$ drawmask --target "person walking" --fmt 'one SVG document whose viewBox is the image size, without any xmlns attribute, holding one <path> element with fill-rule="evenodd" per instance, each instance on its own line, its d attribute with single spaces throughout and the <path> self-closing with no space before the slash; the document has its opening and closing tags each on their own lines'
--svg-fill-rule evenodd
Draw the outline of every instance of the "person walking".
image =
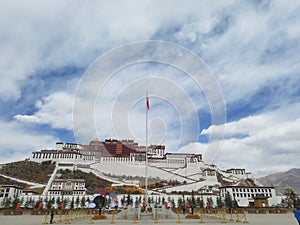
<svg viewBox="0 0 300 225">
<path fill-rule="evenodd" d="M 52 207 L 50 214 L 50 224 L 54 223 L 53 222 L 54 214 L 54 210 Z"/>
<path fill-rule="evenodd" d="M 296 209 L 294 211 L 294 215 L 296 219 L 297 220 L 299 225 L 300 225 L 300 214 L 299 209 L 297 206 Z"/>
</svg>

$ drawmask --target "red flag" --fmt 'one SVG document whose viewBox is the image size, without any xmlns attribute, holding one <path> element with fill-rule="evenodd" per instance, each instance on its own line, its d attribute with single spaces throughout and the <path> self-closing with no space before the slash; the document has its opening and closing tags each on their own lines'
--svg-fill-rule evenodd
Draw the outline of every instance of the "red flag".
<svg viewBox="0 0 300 225">
<path fill-rule="evenodd" d="M 150 105 L 148 96 L 146 96 L 146 105 L 148 111 L 150 109 Z"/>
</svg>

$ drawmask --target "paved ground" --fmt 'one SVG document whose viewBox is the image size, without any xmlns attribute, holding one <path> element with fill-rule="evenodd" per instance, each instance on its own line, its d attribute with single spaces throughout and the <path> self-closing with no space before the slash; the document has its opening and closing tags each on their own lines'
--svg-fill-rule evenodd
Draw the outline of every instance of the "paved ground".
<svg viewBox="0 0 300 225">
<path fill-rule="evenodd" d="M 286 214 L 265 214 L 261 215 L 247 214 L 247 219 L 251 224 L 258 225 L 298 225 L 292 213 Z M 45 216 L 35 215 L 36 216 L 31 215 L 13 216 L 5 216 L 2 214 L 0 214 L 0 225 L 42 225 L 45 219 Z M 91 218 L 79 218 L 71 220 L 70 219 L 70 223 L 80 225 L 89 224 Z M 222 223 L 220 219 L 207 218 L 203 218 L 204 224 L 214 225 Z M 182 224 L 199 224 L 200 220 L 192 219 L 188 219 L 190 220 L 185 219 L 181 215 L 181 220 Z M 92 222 L 96 225 L 97 224 L 111 224 L 112 220 L 111 215 L 108 215 L 108 220 L 95 220 Z M 159 224 L 172 225 L 177 224 L 178 220 L 159 220 L 158 222 Z M 129 220 L 114 220 L 114 223 L 122 225 L 125 224 L 133 224 L 133 221 Z M 154 224 L 154 220 L 149 220 L 147 221 L 137 221 L 137 224 Z M 228 221 L 227 224 L 244 224 L 244 218 L 239 218 L 243 221 L 239 222 L 234 221 L 232 222 Z M 56 224 L 65 224 L 64 217 L 62 222 L 58 222 L 59 218 L 55 216 Z M 234 217 L 235 221 L 237 219 Z"/>
</svg>

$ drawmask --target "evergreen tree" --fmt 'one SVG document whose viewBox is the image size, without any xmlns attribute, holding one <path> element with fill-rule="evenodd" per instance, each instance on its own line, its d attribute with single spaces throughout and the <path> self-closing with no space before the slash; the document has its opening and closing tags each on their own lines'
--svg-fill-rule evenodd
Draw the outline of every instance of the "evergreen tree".
<svg viewBox="0 0 300 225">
<path fill-rule="evenodd" d="M 128 193 L 127 196 L 126 202 L 127 206 L 131 205 L 131 200 L 130 193 Z"/>
<path fill-rule="evenodd" d="M 19 199 L 17 195 L 12 201 L 12 208 L 15 209 L 17 204 L 17 202 L 18 204 L 20 200 Z"/>
<path fill-rule="evenodd" d="M 76 208 L 80 208 L 79 202 L 80 204 L 80 199 L 78 195 L 76 198 L 75 204 L 76 202 Z"/>
<path fill-rule="evenodd" d="M 219 208 L 223 208 L 224 204 L 220 197 L 217 197 L 216 202 L 217 200 L 217 207 Z"/>
<path fill-rule="evenodd" d="M 54 206 L 56 202 L 55 197 L 52 197 L 51 200 L 51 208 Z"/>
<path fill-rule="evenodd" d="M 169 195 L 167 199 L 169 203 L 170 201 L 171 203 L 171 197 Z"/>
<path fill-rule="evenodd" d="M 123 205 L 124 207 L 125 200 L 125 196 L 124 194 L 121 200 L 122 207 Z"/>
<path fill-rule="evenodd" d="M 171 202 L 173 210 L 175 207 L 175 201 L 173 197 L 170 202 Z"/>
<path fill-rule="evenodd" d="M 46 208 L 49 209 L 52 207 L 52 203 L 51 199 L 47 197 L 45 201 L 46 204 Z"/>
<path fill-rule="evenodd" d="M 196 207 L 196 203 L 194 193 L 194 192 L 192 189 L 190 204 L 191 210 L 191 214 L 194 214 L 194 208 Z"/>
<path fill-rule="evenodd" d="M 12 199 L 9 197 L 5 198 L 4 199 L 4 203 L 3 204 L 5 209 L 9 209 L 11 204 L 12 204 Z"/>
<path fill-rule="evenodd" d="M 204 208 L 204 201 L 202 197 L 201 199 L 199 205 L 200 208 Z"/>
<path fill-rule="evenodd" d="M 183 201 L 181 197 L 179 197 L 178 200 L 177 204 L 178 208 L 182 208 L 184 205 Z"/>
<path fill-rule="evenodd" d="M 61 209 L 61 201 L 60 197 L 57 197 L 56 202 L 58 209 Z"/>
<path fill-rule="evenodd" d="M 231 209 L 232 207 L 232 200 L 231 196 L 229 192 L 226 192 L 225 197 L 225 206 L 226 208 Z"/>
<path fill-rule="evenodd" d="M 84 195 L 81 199 L 81 207 L 84 207 L 85 205 L 86 199 Z"/>
<path fill-rule="evenodd" d="M 209 202 L 210 200 L 210 206 L 213 207 L 214 207 L 214 202 L 212 197 L 211 196 Z"/>
<path fill-rule="evenodd" d="M 70 208 L 73 209 L 74 209 L 75 201 L 73 196 L 71 201 Z"/>
</svg>

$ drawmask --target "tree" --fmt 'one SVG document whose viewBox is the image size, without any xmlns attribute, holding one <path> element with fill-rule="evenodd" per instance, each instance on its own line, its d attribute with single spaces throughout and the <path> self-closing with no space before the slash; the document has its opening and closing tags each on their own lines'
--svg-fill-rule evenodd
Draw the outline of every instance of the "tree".
<svg viewBox="0 0 300 225">
<path fill-rule="evenodd" d="M 52 197 L 51 200 L 51 208 L 54 206 L 56 202 L 55 197 Z"/>
<path fill-rule="evenodd" d="M 199 207 L 200 208 L 204 208 L 204 204 L 203 197 L 200 198 L 199 196 L 197 199 L 197 203 Z"/>
<path fill-rule="evenodd" d="M 170 202 L 171 202 L 173 210 L 175 207 L 175 202 L 173 197 Z"/>
<path fill-rule="evenodd" d="M 124 195 L 121 200 L 121 203 L 124 207 L 125 199 L 125 195 Z"/>
<path fill-rule="evenodd" d="M 12 204 L 12 208 L 14 208 L 15 210 L 17 203 L 21 202 L 20 201 L 18 197 L 19 196 L 17 196 L 13 199 Z"/>
<path fill-rule="evenodd" d="M 218 208 L 222 208 L 224 205 L 224 204 L 220 197 L 217 197 L 216 202 L 217 200 L 217 206 Z"/>
<path fill-rule="evenodd" d="M 46 203 L 46 208 L 49 209 L 52 207 L 53 201 L 50 199 L 48 199 L 48 196 L 45 201 Z"/>
<path fill-rule="evenodd" d="M 226 192 L 225 197 L 225 207 L 228 207 L 226 208 L 231 209 L 232 207 L 232 200 L 231 196 L 229 192 Z"/>
<path fill-rule="evenodd" d="M 9 209 L 12 202 L 11 198 L 9 197 L 5 198 L 4 197 L 4 201 L 3 204 L 5 209 Z"/>
<path fill-rule="evenodd" d="M 81 199 L 81 207 L 84 207 L 85 205 L 86 199 L 84 195 Z"/>
<path fill-rule="evenodd" d="M 131 197 L 129 192 L 127 195 L 127 197 L 126 202 L 127 206 L 132 205 L 132 202 Z"/>
<path fill-rule="evenodd" d="M 60 197 L 57 197 L 56 202 L 58 209 L 61 209 L 61 201 Z"/>
<path fill-rule="evenodd" d="M 75 204 L 76 202 L 76 208 L 80 208 L 80 204 L 79 206 L 80 200 L 78 195 L 76 198 Z"/>
<path fill-rule="evenodd" d="M 196 205 L 196 203 L 194 195 L 194 191 L 192 189 L 191 198 L 190 204 L 191 210 L 191 214 L 194 214 L 194 209 Z"/>
<path fill-rule="evenodd" d="M 183 201 L 181 197 L 178 198 L 177 206 L 178 204 L 178 208 L 182 208 L 184 206 Z"/>
<path fill-rule="evenodd" d="M 71 201 L 70 208 L 73 209 L 74 209 L 75 201 L 74 202 L 74 198 L 73 196 Z"/>
</svg>

